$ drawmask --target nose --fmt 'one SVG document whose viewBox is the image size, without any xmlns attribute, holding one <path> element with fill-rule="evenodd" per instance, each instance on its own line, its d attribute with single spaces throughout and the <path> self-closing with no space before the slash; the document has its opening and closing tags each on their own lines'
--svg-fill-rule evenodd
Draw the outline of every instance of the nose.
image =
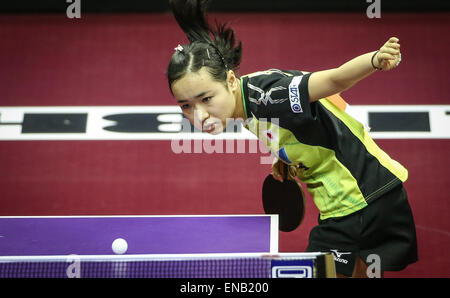
<svg viewBox="0 0 450 298">
<path fill-rule="evenodd" d="M 200 105 L 196 105 L 194 111 L 194 125 L 197 127 L 201 129 L 205 120 L 209 118 L 209 114 L 204 107 Z"/>
</svg>

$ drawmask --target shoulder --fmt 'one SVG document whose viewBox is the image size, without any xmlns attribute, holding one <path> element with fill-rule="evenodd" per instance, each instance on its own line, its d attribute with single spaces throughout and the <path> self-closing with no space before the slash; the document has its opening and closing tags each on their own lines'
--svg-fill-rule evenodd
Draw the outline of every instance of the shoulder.
<svg viewBox="0 0 450 298">
<path fill-rule="evenodd" d="M 269 69 L 267 70 L 259 71 L 252 73 L 244 75 L 243 77 L 254 80 L 257 79 L 277 78 L 290 77 L 304 74 L 307 72 L 304 72 L 296 70 L 287 70 L 273 69 Z"/>
<path fill-rule="evenodd" d="M 266 92 L 285 89 L 289 84 L 293 77 L 302 75 L 302 71 L 296 71 L 273 69 L 268 69 L 270 70 L 260 71 L 243 76 L 245 84 L 244 88 L 248 88 L 248 91 L 251 93 L 257 92 L 261 93 L 262 91 Z"/>
<path fill-rule="evenodd" d="M 296 70 L 290 70 L 268 69 L 270 70 L 260 71 L 243 76 L 242 85 L 245 98 L 248 100 L 248 109 L 258 117 L 264 117 L 268 115 L 280 117 L 283 114 L 291 112 L 295 114 L 303 112 L 302 105 L 309 102 L 307 92 L 303 87 L 305 84 L 303 77 L 307 76 L 304 72 Z"/>
<path fill-rule="evenodd" d="M 293 70 L 288 70 L 270 69 L 268 70 L 260 71 L 252 73 L 242 76 L 247 83 L 247 86 L 250 90 L 253 87 L 257 87 L 261 89 L 266 90 L 273 87 L 280 86 L 284 86 L 291 81 L 295 77 L 304 75 L 310 73 L 305 71 Z"/>
</svg>

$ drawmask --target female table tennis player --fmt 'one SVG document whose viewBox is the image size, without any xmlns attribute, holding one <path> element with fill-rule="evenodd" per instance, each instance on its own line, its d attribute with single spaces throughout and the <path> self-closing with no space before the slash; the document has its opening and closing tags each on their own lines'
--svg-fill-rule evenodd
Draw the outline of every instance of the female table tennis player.
<svg viewBox="0 0 450 298">
<path fill-rule="evenodd" d="M 379 50 L 361 55 L 336 68 L 309 73 L 304 71 L 271 69 L 239 77 L 236 72 L 241 62 L 241 42 L 237 41 L 231 28 L 220 24 L 213 28 L 206 19 L 206 0 L 171 0 L 170 5 L 175 18 L 189 40 L 189 44 L 176 47 L 168 66 L 168 81 L 170 89 L 187 119 L 195 126 L 205 132 L 215 134 L 222 132 L 230 120 L 244 119 L 246 127 L 264 141 L 278 159 L 273 166 L 273 175 L 278 177 L 277 163 L 285 162 L 295 171 L 298 178 L 307 185 L 308 190 L 320 212 L 319 224 L 310 231 L 308 251 L 334 251 L 337 275 L 360 277 L 365 275 L 367 266 L 366 262 L 369 255 L 376 254 L 381 262 L 381 271 L 398 271 L 417 260 L 417 247 L 414 221 L 402 182 L 407 179 L 407 170 L 400 164 L 392 159 L 376 145 L 362 125 L 331 101 L 331 96 L 346 90 L 376 71 L 388 71 L 394 69 L 401 60 L 399 38 L 391 37 Z M 267 121 L 264 131 L 258 130 L 260 120 Z"/>
</svg>

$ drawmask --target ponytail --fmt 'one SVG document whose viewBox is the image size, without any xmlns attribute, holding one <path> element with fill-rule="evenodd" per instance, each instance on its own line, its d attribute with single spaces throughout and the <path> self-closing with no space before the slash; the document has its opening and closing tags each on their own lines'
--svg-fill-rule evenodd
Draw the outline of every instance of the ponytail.
<svg viewBox="0 0 450 298">
<path fill-rule="evenodd" d="M 189 72 L 197 72 L 200 68 L 205 67 L 215 80 L 225 82 L 227 77 L 227 71 L 232 70 L 236 72 L 240 65 L 242 53 L 242 43 L 235 40 L 234 31 L 225 24 L 220 24 L 216 22 L 216 28 L 211 28 L 206 17 L 206 7 L 209 0 L 169 0 L 170 7 L 177 22 L 186 35 L 190 43 L 186 45 L 177 47 L 169 63 L 167 74 L 170 88 L 174 81 L 179 79 Z"/>
<path fill-rule="evenodd" d="M 212 30 L 210 28 L 206 19 L 206 6 L 208 2 L 207 0 L 169 0 L 169 5 L 177 22 L 186 35 L 188 39 L 191 43 L 196 41 L 213 42 L 209 34 Z"/>
</svg>

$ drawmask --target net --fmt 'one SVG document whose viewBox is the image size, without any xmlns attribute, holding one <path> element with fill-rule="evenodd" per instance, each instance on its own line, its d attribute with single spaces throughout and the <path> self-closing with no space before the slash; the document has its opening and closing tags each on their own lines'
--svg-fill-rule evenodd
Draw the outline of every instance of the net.
<svg viewBox="0 0 450 298">
<path fill-rule="evenodd" d="M 201 260 L 179 261 L 96 261 L 81 262 L 79 274 L 76 265 L 71 267 L 67 263 L 51 261 L 43 262 L 24 262 L 4 263 L 0 265 L 0 277 L 3 278 L 59 278 L 72 277 L 95 278 L 248 278 L 266 278 L 270 277 L 270 261 L 254 259 L 241 259 L 237 260 Z"/>
<path fill-rule="evenodd" d="M 149 255 L 145 256 L 101 256 L 89 257 L 76 255 L 61 257 L 32 257 L 28 258 L 0 257 L 0 278 L 65 278 L 69 277 L 90 278 L 266 278 L 286 276 L 295 277 L 313 277 L 323 270 L 322 266 L 318 268 L 322 254 L 301 254 L 303 255 L 275 256 L 234 256 L 171 256 L 157 257 Z"/>
</svg>

